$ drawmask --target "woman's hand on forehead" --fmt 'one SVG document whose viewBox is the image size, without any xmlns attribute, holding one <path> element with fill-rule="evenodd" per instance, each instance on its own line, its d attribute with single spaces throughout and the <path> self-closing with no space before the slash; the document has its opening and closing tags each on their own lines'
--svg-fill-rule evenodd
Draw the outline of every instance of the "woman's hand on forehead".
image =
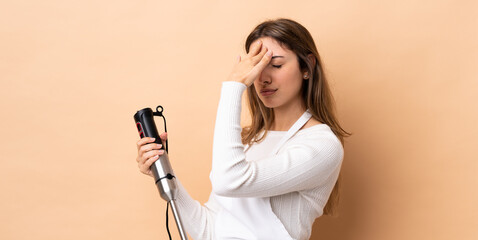
<svg viewBox="0 0 478 240">
<path fill-rule="evenodd" d="M 261 73 L 268 64 L 270 63 L 272 55 L 272 51 L 269 50 L 264 46 L 260 40 L 251 45 L 250 51 L 246 54 L 239 57 L 237 62 L 233 68 L 231 73 L 229 76 L 227 81 L 233 81 L 240 82 L 248 86 L 252 85 L 255 80 L 260 77 Z"/>
</svg>

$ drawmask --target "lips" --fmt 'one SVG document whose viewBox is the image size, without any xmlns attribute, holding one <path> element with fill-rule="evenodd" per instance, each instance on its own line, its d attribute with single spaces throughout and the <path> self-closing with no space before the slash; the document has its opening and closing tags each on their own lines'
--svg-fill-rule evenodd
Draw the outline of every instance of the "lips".
<svg viewBox="0 0 478 240">
<path fill-rule="evenodd" d="M 264 96 L 269 96 L 273 94 L 278 90 L 276 89 L 262 89 L 260 92 L 261 95 Z"/>
</svg>

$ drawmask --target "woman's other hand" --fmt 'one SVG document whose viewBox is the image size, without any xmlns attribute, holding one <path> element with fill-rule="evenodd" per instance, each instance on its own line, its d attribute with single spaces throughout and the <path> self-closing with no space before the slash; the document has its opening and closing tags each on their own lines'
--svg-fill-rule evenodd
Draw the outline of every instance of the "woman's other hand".
<svg viewBox="0 0 478 240">
<path fill-rule="evenodd" d="M 150 168 L 153 163 L 158 160 L 160 155 L 164 154 L 164 150 L 160 150 L 163 144 L 158 144 L 154 143 L 155 139 L 148 137 L 144 137 L 137 142 L 138 155 L 136 159 L 140 172 L 149 176 L 154 177 Z M 160 135 L 160 137 L 163 143 L 167 140 L 167 133 L 165 132 Z"/>
<path fill-rule="evenodd" d="M 262 41 L 259 40 L 251 46 L 249 53 L 245 55 L 238 58 L 238 61 L 235 65 L 227 81 L 234 81 L 243 83 L 247 86 L 249 86 L 258 78 L 259 78 L 264 68 L 268 65 L 271 60 L 272 54 L 267 48 L 262 46 Z"/>
</svg>

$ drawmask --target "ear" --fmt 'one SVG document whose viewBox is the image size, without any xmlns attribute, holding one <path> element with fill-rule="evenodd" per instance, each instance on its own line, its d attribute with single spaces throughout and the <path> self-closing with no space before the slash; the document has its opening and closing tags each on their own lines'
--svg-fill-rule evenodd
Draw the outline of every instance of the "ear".
<svg viewBox="0 0 478 240">
<path fill-rule="evenodd" d="M 308 54 L 307 59 L 308 57 L 308 59 L 312 64 L 314 67 L 316 64 L 316 59 L 314 55 L 312 54 Z"/>
<path fill-rule="evenodd" d="M 316 62 L 316 59 L 313 54 L 308 54 L 307 59 L 308 57 L 308 61 L 313 65 L 311 66 L 315 66 Z M 310 76 L 310 72 L 309 74 L 308 69 L 304 69 L 303 74 L 303 79 L 307 80 L 307 78 L 308 80 Z"/>
</svg>

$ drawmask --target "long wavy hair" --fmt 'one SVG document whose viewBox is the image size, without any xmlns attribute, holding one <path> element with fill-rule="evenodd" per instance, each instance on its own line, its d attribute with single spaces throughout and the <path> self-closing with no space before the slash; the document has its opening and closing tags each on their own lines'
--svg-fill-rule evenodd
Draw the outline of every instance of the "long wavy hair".
<svg viewBox="0 0 478 240">
<path fill-rule="evenodd" d="M 269 37 L 276 40 L 284 47 L 292 51 L 297 55 L 300 68 L 307 71 L 310 77 L 307 81 L 303 81 L 302 90 L 302 98 L 306 107 L 311 113 L 313 118 L 328 125 L 344 146 L 344 138 L 351 135 L 340 126 L 335 114 L 335 103 L 326 78 L 324 74 L 319 54 L 313 39 L 308 30 L 300 24 L 292 20 L 280 18 L 280 19 L 266 21 L 258 25 L 249 35 L 245 43 L 246 52 L 249 52 L 250 45 L 256 40 L 263 37 Z M 260 100 L 252 84 L 247 90 L 249 108 L 251 116 L 251 125 L 242 129 L 242 140 L 243 144 L 252 144 L 255 142 L 260 142 L 266 135 L 274 120 L 273 108 L 267 108 Z M 325 215 L 335 215 L 336 209 L 339 198 L 340 175 L 323 210 Z M 257 135 L 264 130 L 265 134 Z M 312 60 L 309 56 L 313 56 Z"/>
</svg>

